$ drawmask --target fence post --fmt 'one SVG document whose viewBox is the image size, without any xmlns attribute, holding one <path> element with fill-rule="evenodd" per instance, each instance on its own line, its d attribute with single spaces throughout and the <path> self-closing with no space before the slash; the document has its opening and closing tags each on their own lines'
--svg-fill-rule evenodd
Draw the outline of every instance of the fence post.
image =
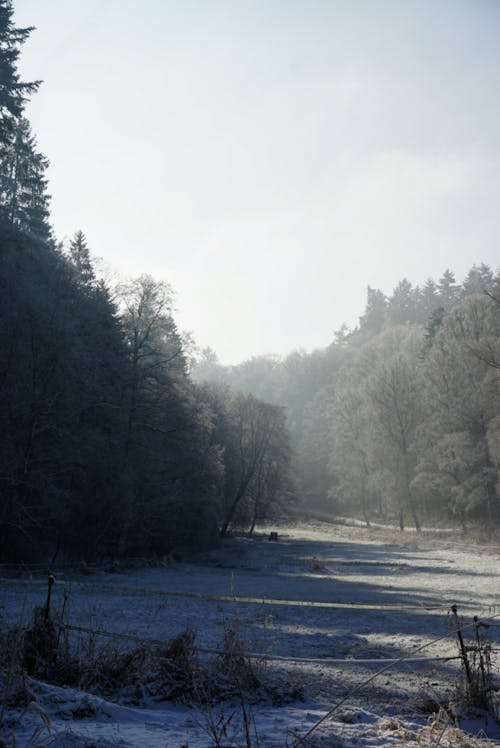
<svg viewBox="0 0 500 748">
<path fill-rule="evenodd" d="M 451 610 L 454 616 L 457 636 L 458 641 L 465 670 L 468 683 L 472 685 L 472 678 L 469 661 L 468 660 L 467 654 L 462 635 L 457 611 L 458 609 L 456 604 L 451 605 Z"/>
<path fill-rule="evenodd" d="M 48 585 L 47 598 L 45 608 L 44 617 L 46 623 L 49 620 L 50 610 L 50 603 L 52 587 L 55 580 L 54 576 L 51 573 L 48 577 Z"/>
<path fill-rule="evenodd" d="M 482 624 L 477 615 L 473 618 L 475 626 L 476 636 L 479 658 L 479 662 L 481 673 L 482 678 L 483 688 L 486 689 L 486 675 L 484 659 L 483 652 L 483 642 L 480 636 L 479 630 Z"/>
</svg>

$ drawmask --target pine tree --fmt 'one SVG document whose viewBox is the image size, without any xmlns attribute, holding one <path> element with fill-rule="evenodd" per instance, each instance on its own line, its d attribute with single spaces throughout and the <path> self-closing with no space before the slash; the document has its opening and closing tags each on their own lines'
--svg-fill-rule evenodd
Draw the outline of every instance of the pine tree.
<svg viewBox="0 0 500 748">
<path fill-rule="evenodd" d="M 437 307 L 430 313 L 425 330 L 423 348 L 422 352 L 424 356 L 430 351 L 435 337 L 442 325 L 445 314 L 445 311 L 443 307 Z"/>
<path fill-rule="evenodd" d="M 413 288 L 411 283 L 405 277 L 394 289 L 392 295 L 389 300 L 388 308 L 389 318 L 393 324 L 401 324 L 412 323 L 417 320 L 417 312 L 419 289 Z"/>
<path fill-rule="evenodd" d="M 458 303 L 460 295 L 460 289 L 455 280 L 455 274 L 447 268 L 438 282 L 439 304 L 441 306 L 447 311 L 451 309 Z"/>
<path fill-rule="evenodd" d="M 22 117 L 15 126 L 15 135 L 13 141 L 5 147 L 0 166 L 0 213 L 4 219 L 13 225 L 43 241 L 51 241 L 52 231 L 49 221 L 49 211 L 50 197 L 47 193 L 48 181 L 45 174 L 49 164 L 45 156 L 38 151 L 36 140 L 31 131 L 29 122 Z"/>
<path fill-rule="evenodd" d="M 78 230 L 70 242 L 68 250 L 68 256 L 76 277 L 78 284 L 86 288 L 90 288 L 94 285 L 96 280 L 91 256 L 85 235 L 81 230 Z"/>
<path fill-rule="evenodd" d="M 490 289 L 494 284 L 494 276 L 492 270 L 488 265 L 482 263 L 479 267 L 475 265 L 470 269 L 462 285 L 463 295 L 466 296 L 484 292 L 482 291 Z"/>
<path fill-rule="evenodd" d="M 16 28 L 13 23 L 13 11 L 12 0 L 0 0 L 0 156 L 2 156 L 7 145 L 12 143 L 15 137 L 16 125 L 23 112 L 24 105 L 28 97 L 38 89 L 41 81 L 26 82 L 20 81 L 17 69 L 17 62 L 20 52 L 20 47 L 30 35 L 34 27 Z"/>
<path fill-rule="evenodd" d="M 382 330 L 387 320 L 387 298 L 380 290 L 372 288 L 368 285 L 367 292 L 367 300 L 364 314 L 360 319 L 360 329 L 371 334 L 377 334 Z"/>
<path fill-rule="evenodd" d="M 420 296 L 420 310 L 421 314 L 420 319 L 421 322 L 426 322 L 430 316 L 439 306 L 438 288 L 435 282 L 432 278 L 428 278 L 421 289 Z"/>
</svg>

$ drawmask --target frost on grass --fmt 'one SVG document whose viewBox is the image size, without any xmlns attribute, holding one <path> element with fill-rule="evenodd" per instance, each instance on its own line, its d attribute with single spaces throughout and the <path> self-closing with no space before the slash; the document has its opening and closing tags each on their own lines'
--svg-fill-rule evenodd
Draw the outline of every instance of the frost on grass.
<svg viewBox="0 0 500 748">
<path fill-rule="evenodd" d="M 239 564 L 224 563 L 224 547 L 217 551 L 217 563 L 185 563 L 163 568 L 129 569 L 120 578 L 103 572 L 73 583 L 64 621 L 78 626 L 115 632 L 115 638 L 58 629 L 64 584 L 54 585 L 53 596 L 57 646 L 52 631 L 35 618 L 15 630 L 24 605 L 27 612 L 43 604 L 45 591 L 41 585 L 11 584 L 4 590 L 0 685 L 5 714 L 0 734 L 7 746 L 14 735 L 18 746 L 26 746 L 43 719 L 25 706 L 36 702 L 50 719 L 51 738 L 45 730 L 38 740 L 57 740 L 64 746 L 111 745 L 206 748 L 217 740 L 267 748 L 290 748 L 344 695 L 349 701 L 308 738 L 307 748 L 343 746 L 488 746 L 478 733 L 483 726 L 493 739 L 500 736 L 491 715 L 449 709 L 460 674 L 460 661 L 399 666 L 353 695 L 352 690 L 379 666 L 353 664 L 355 659 L 408 656 L 423 643 L 446 635 L 428 656 L 457 655 L 456 638 L 446 619 L 450 604 L 457 601 L 462 614 L 488 610 L 498 586 L 498 556 L 452 547 L 424 547 L 424 539 L 411 549 L 393 541 L 387 546 L 357 529 L 332 537 L 333 528 L 308 528 L 281 535 L 279 544 L 235 540 L 227 546 Z M 359 610 L 262 604 L 262 598 L 323 602 L 376 604 L 382 608 Z M 493 625 L 488 633 L 495 650 L 499 645 L 499 628 Z M 415 610 L 382 610 L 386 604 L 414 605 Z M 284 657 L 280 662 L 248 656 L 256 652 Z M 259 604 L 236 603 L 235 597 L 259 598 Z M 322 658 L 344 658 L 344 665 L 324 664 Z M 225 597 L 225 602 L 205 600 L 206 593 Z M 498 657 L 492 649 L 492 669 L 498 672 Z M 170 590 L 174 595 L 158 597 L 158 590 Z M 444 707 L 450 721 L 438 713 Z M 194 597 L 183 599 L 184 590 Z M 140 639 L 156 640 L 155 646 Z"/>
</svg>

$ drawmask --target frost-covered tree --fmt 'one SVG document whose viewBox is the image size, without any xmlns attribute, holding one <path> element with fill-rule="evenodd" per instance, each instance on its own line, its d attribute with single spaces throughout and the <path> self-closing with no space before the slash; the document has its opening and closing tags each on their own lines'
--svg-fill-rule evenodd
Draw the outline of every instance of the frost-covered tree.
<svg viewBox="0 0 500 748">
<path fill-rule="evenodd" d="M 419 439 L 419 460 L 416 483 L 422 494 L 424 487 L 431 485 L 440 492 L 439 505 L 444 508 L 448 516 L 459 517 L 463 524 L 467 519 L 485 521 L 492 527 L 500 522 L 500 509 L 496 486 L 498 479 L 496 459 L 491 452 L 491 440 L 496 429 L 495 421 L 500 405 L 500 394 L 497 372 L 486 361 L 485 353 L 493 354 L 498 347 L 498 329 L 491 318 L 487 297 L 475 297 L 471 298 L 444 317 L 441 327 L 435 336 L 424 365 L 426 420 Z"/>
<path fill-rule="evenodd" d="M 330 461 L 331 454 L 330 443 L 331 412 L 335 398 L 335 391 L 336 385 L 332 384 L 319 390 L 312 399 L 305 404 L 300 435 L 295 451 L 296 480 L 299 488 L 302 503 L 308 507 L 323 511 L 332 512 L 337 505 L 336 496 L 331 490 L 332 486 L 332 475 Z"/>
<path fill-rule="evenodd" d="M 467 296 L 475 294 L 479 294 L 492 288 L 494 284 L 494 275 L 490 267 L 486 263 L 482 263 L 478 266 L 474 265 L 469 271 L 462 284 L 462 290 L 463 296 Z"/>
<path fill-rule="evenodd" d="M 386 366 L 380 368 L 373 380 L 370 393 L 373 408 L 376 415 L 379 433 L 385 440 L 387 444 L 386 454 L 390 454 L 393 470 L 397 480 L 397 498 L 400 530 L 404 530 L 405 512 L 410 510 L 416 529 L 420 531 L 420 521 L 419 514 L 411 487 L 414 457 L 412 453 L 414 437 L 418 422 L 418 397 L 411 363 L 402 357 L 396 357 Z"/>
<path fill-rule="evenodd" d="M 416 432 L 420 420 L 418 371 L 420 333 L 419 327 L 386 328 L 386 330 L 351 353 L 337 380 L 335 405 L 331 411 L 331 456 L 330 465 L 338 481 L 334 489 L 339 493 L 345 507 L 361 512 L 366 522 L 375 510 L 389 516 L 395 512 L 401 529 L 405 527 L 407 513 L 411 515 L 416 528 L 420 528 L 421 520 L 419 508 L 411 486 L 414 473 Z"/>
<path fill-rule="evenodd" d="M 425 324 L 429 318 L 439 306 L 438 288 L 435 282 L 432 278 L 428 278 L 420 290 L 419 305 L 419 319 L 418 321 Z"/>
<path fill-rule="evenodd" d="M 413 288 L 412 284 L 405 278 L 395 287 L 388 303 L 388 318 L 392 324 L 399 324 L 414 323 L 418 321 L 418 312 L 419 292 L 417 288 Z"/>
<path fill-rule="evenodd" d="M 438 285 L 439 305 L 441 306 L 447 311 L 451 309 L 459 302 L 461 290 L 456 281 L 454 273 L 447 268 L 439 280 Z"/>
<path fill-rule="evenodd" d="M 337 381 L 335 402 L 329 412 L 331 423 L 330 437 L 327 443 L 331 446 L 330 469 L 337 482 L 332 488 L 332 492 L 337 496 L 348 511 L 356 513 L 360 511 L 363 518 L 369 526 L 374 507 L 373 474 L 372 458 L 373 450 L 373 434 L 371 428 L 369 400 L 366 384 L 366 371 L 358 357 L 343 372 Z"/>
</svg>

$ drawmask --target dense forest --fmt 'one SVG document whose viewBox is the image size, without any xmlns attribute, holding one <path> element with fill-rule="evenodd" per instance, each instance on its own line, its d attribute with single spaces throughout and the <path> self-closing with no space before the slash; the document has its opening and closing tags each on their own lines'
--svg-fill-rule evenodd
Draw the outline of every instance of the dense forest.
<svg viewBox="0 0 500 748">
<path fill-rule="evenodd" d="M 194 372 L 197 377 L 221 382 L 284 405 L 288 414 L 301 506 L 362 518 L 366 521 L 391 521 L 403 529 L 409 522 L 419 530 L 423 523 L 460 525 L 465 529 L 471 522 L 494 531 L 500 526 L 499 481 L 500 457 L 500 278 L 485 264 L 472 267 L 461 285 L 448 269 L 437 282 L 429 278 L 423 287 L 414 287 L 404 278 L 388 297 L 376 289 L 368 288 L 366 307 L 355 330 L 339 329 L 329 347 L 309 353 L 293 352 L 283 360 L 267 356 L 254 358 L 236 367 L 219 366 L 213 350 L 204 351 Z"/>
<path fill-rule="evenodd" d="M 257 523 L 286 512 L 291 507 L 396 523 L 403 530 L 410 522 L 417 530 L 426 524 L 481 525 L 493 531 L 499 527 L 500 411 L 500 278 L 487 265 L 473 266 L 461 284 L 450 270 L 419 288 L 403 279 L 390 295 L 368 287 L 366 307 L 355 329 L 340 328 L 326 348 L 308 353 L 296 351 L 286 357 L 258 356 L 237 366 L 223 367 L 212 350 L 196 351 L 178 330 L 173 313 L 173 290 L 147 274 L 115 286 L 101 277 L 84 233 L 76 227 L 71 241 L 59 242 L 51 224 L 47 158 L 40 151 L 24 109 L 41 82 L 21 82 L 17 67 L 21 47 L 33 29 L 15 27 L 11 0 L 0 0 L 0 560 L 97 558 L 169 553 L 172 548 L 209 546 L 235 528 L 252 532 Z"/>
<path fill-rule="evenodd" d="M 196 384 L 190 376 L 188 348 L 176 326 L 172 309 L 172 288 L 146 275 L 113 287 L 99 277 L 85 234 L 77 229 L 70 242 L 59 243 L 51 226 L 46 157 L 41 153 L 24 113 L 25 104 L 41 83 L 20 81 L 17 64 L 21 46 L 33 29 L 15 27 L 11 0 L 0 1 L 0 560 L 97 558 L 166 553 L 188 546 L 205 547 L 237 526 L 249 530 L 289 501 L 293 491 L 290 448 L 284 408 L 249 394 L 239 394 L 226 387 Z"/>
</svg>

